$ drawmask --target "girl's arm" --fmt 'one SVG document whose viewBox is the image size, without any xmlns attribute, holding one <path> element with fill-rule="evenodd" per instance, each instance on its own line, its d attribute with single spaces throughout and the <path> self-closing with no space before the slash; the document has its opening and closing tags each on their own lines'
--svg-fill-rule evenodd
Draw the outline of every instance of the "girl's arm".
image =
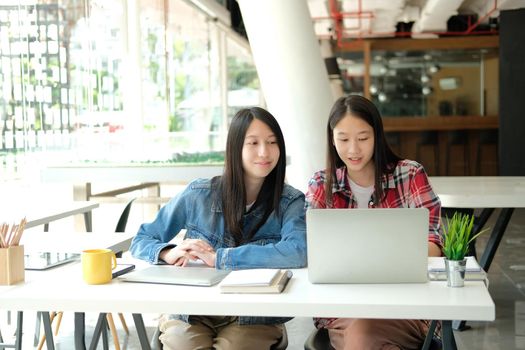
<svg viewBox="0 0 525 350">
<path fill-rule="evenodd" d="M 145 223 L 141 225 L 137 234 L 133 239 L 130 248 L 133 257 L 145 260 L 151 263 L 159 263 L 159 254 L 164 248 L 176 246 L 169 242 L 179 233 L 181 229 L 185 228 L 187 211 L 192 209 L 188 207 L 187 195 L 190 187 L 189 185 L 184 191 L 173 198 L 163 207 L 161 208 L 154 221 L 150 223 Z"/>
<path fill-rule="evenodd" d="M 264 245 L 248 244 L 233 248 L 219 248 L 216 252 L 216 256 L 215 267 L 219 269 L 273 268 L 300 268 L 306 266 L 307 261 L 306 252 L 306 232 L 304 203 L 304 195 L 301 194 L 291 201 L 282 214 L 282 219 L 276 221 L 281 222 L 280 232 L 275 233 L 281 235 L 281 240 L 276 243 L 269 243 Z M 261 227 L 263 230 L 268 223 Z"/>
<path fill-rule="evenodd" d="M 428 249 L 429 256 L 441 256 L 441 203 L 439 197 L 434 193 L 423 167 L 421 165 L 415 172 L 410 182 L 410 189 L 415 207 L 426 207 L 429 211 L 429 225 L 428 240 L 429 244 Z"/>
</svg>

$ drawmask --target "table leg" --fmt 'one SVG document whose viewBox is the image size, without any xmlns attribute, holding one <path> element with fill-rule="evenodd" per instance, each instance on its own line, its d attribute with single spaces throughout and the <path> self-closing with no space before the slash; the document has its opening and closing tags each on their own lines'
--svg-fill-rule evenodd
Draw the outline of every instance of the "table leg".
<svg viewBox="0 0 525 350">
<path fill-rule="evenodd" d="M 41 312 L 39 311 L 37 311 L 36 316 L 35 330 L 34 339 L 34 347 L 38 346 L 39 341 L 40 337 L 41 318 Z"/>
<path fill-rule="evenodd" d="M 47 311 L 43 312 L 41 312 L 42 319 L 44 327 L 44 333 L 46 337 L 46 345 L 48 350 L 53 350 L 55 349 L 54 344 L 53 334 L 51 326 L 50 313 Z"/>
<path fill-rule="evenodd" d="M 85 342 L 85 314 L 81 312 L 75 312 L 74 317 L 74 327 L 75 349 L 78 350 L 84 350 L 86 349 Z"/>
<path fill-rule="evenodd" d="M 503 208 L 501 210 L 486 247 L 480 260 L 480 265 L 487 273 L 489 269 L 497 249 L 512 215 L 515 208 Z"/>
<path fill-rule="evenodd" d="M 90 210 L 89 212 L 85 212 L 84 215 L 85 227 L 87 232 L 92 232 L 92 213 Z"/>
<path fill-rule="evenodd" d="M 91 183 L 87 183 L 79 184 L 74 184 L 73 189 L 73 201 L 89 201 L 91 197 L 92 193 L 91 188 Z M 83 223 L 80 218 L 81 217 L 75 216 L 74 223 L 76 231 L 83 231 L 85 228 L 87 231 L 87 223 L 85 218 Z"/>
<path fill-rule="evenodd" d="M 457 346 L 455 340 L 452 328 L 452 321 L 448 320 L 446 321 L 442 321 L 442 349 L 445 350 L 457 350 Z"/>
<path fill-rule="evenodd" d="M 109 350 L 108 338 L 107 325 L 107 318 L 104 323 L 104 330 L 102 331 L 103 347 L 104 350 Z M 107 317 L 107 314 L 105 314 L 105 317 Z"/>
<path fill-rule="evenodd" d="M 139 339 L 141 345 L 141 349 L 144 350 L 151 350 L 151 347 L 149 343 L 145 327 L 142 316 L 141 314 L 134 314 L 136 313 L 132 314 Z"/>
<path fill-rule="evenodd" d="M 482 256 L 479 262 L 481 267 L 487 272 L 488 272 L 493 259 L 513 213 L 514 208 L 502 208 L 488 241 Z M 483 210 L 476 228 L 476 233 L 480 231 L 492 213 L 494 209 L 488 208 Z M 465 320 L 454 320 L 452 326 L 454 330 L 462 331 L 470 329 Z"/>
<path fill-rule="evenodd" d="M 93 336 L 89 349 L 91 350 L 95 350 L 97 347 L 100 336 L 102 332 L 106 333 L 107 324 L 106 321 L 106 314 L 104 313 L 100 313 L 97 321 L 93 335 Z M 107 337 L 106 339 L 106 347 L 107 345 Z"/>
<path fill-rule="evenodd" d="M 421 349 L 422 350 L 429 350 L 433 339 L 436 326 L 437 322 L 436 320 L 433 320 L 430 325 L 429 329 L 423 345 Z"/>
<path fill-rule="evenodd" d="M 13 348 L 16 350 L 22 350 L 22 341 L 23 331 L 22 333 L 23 325 L 23 312 L 18 310 L 17 315 L 17 327 L 15 333 L 15 343 L 13 344 L 9 344 L 5 343 L 2 337 L 1 330 L 0 333 L 0 349 Z"/>
<path fill-rule="evenodd" d="M 17 350 L 21 350 L 22 348 L 23 325 L 23 312 L 18 310 L 17 315 L 17 325 L 16 332 L 15 349 Z"/>
</svg>

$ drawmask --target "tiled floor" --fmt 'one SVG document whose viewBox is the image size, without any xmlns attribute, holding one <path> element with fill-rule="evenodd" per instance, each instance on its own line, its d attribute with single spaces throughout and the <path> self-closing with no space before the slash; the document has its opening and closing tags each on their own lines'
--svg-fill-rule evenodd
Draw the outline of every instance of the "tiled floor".
<svg viewBox="0 0 525 350">
<path fill-rule="evenodd" d="M 504 350 L 525 349 L 525 253 L 525 209 L 519 209 L 515 211 L 489 272 L 490 285 L 489 290 L 496 304 L 496 322 L 469 322 L 470 330 L 456 333 L 458 349 Z M 287 324 L 289 343 L 288 349 L 295 350 L 302 349 L 304 341 L 313 328 L 310 318 L 297 318 Z M 124 201 L 122 204 L 103 204 L 94 214 L 94 229 L 106 229 L 115 225 L 118 216 L 124 205 Z M 73 314 L 65 313 L 59 334 L 56 338 L 57 349 L 74 349 L 72 332 Z M 119 330 L 119 338 L 122 349 L 141 349 L 133 325 L 131 315 L 125 315 L 131 334 L 126 336 L 117 318 L 116 323 Z M 155 209 L 137 204 L 133 206 L 128 226 L 128 230 L 136 230 L 141 222 L 151 219 Z M 27 312 L 24 316 L 24 349 L 33 349 L 35 313 Z M 54 186 L 45 189 L 43 194 L 53 194 L 54 198 L 70 199 L 70 189 L 62 186 Z M 8 338 L 14 327 L 6 325 L 5 314 L 3 310 L 0 314 L 0 322 L 3 338 Z M 156 315 L 144 315 L 148 333 L 152 335 L 156 327 Z M 93 331 L 97 314 L 87 314 L 87 336 Z M 0 184 L 0 190 L 3 195 L 17 193 L 12 187 Z M 73 221 L 67 220 L 54 224 L 52 228 L 71 227 Z M 489 234 L 478 239 L 478 251 L 482 251 Z M 498 210 L 496 211 L 487 225 L 493 227 Z M 100 343 L 97 349 L 103 349 Z M 177 192 L 175 187 L 171 192 Z"/>
</svg>

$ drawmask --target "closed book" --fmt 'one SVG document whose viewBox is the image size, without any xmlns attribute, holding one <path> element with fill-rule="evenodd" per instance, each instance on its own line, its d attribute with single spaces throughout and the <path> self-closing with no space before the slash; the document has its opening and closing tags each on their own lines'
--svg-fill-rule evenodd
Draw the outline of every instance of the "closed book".
<svg viewBox="0 0 525 350">
<path fill-rule="evenodd" d="M 292 276 L 292 272 L 288 270 L 272 269 L 252 269 L 246 270 L 232 271 L 219 285 L 220 293 L 271 293 L 275 294 L 283 291 Z"/>
<path fill-rule="evenodd" d="M 475 258 L 476 257 L 468 256 L 466 264 L 465 279 L 467 281 L 484 281 L 487 287 L 489 283 L 488 279 L 487 274 L 481 267 Z M 429 280 L 434 281 L 447 281 L 447 275 L 445 266 L 445 262 L 443 257 L 428 257 L 428 274 Z"/>
</svg>

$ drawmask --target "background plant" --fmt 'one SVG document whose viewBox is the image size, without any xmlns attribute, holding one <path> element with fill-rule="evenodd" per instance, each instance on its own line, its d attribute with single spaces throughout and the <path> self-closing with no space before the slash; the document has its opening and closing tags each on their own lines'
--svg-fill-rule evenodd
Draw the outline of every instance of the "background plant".
<svg viewBox="0 0 525 350">
<path fill-rule="evenodd" d="M 483 230 L 471 237 L 474 224 L 474 215 L 463 214 L 458 212 L 456 212 L 450 220 L 446 216 L 446 226 L 443 227 L 442 246 L 443 246 L 442 251 L 446 258 L 450 260 L 463 260 L 469 249 L 469 245 L 474 239 L 487 230 L 488 229 Z"/>
</svg>

